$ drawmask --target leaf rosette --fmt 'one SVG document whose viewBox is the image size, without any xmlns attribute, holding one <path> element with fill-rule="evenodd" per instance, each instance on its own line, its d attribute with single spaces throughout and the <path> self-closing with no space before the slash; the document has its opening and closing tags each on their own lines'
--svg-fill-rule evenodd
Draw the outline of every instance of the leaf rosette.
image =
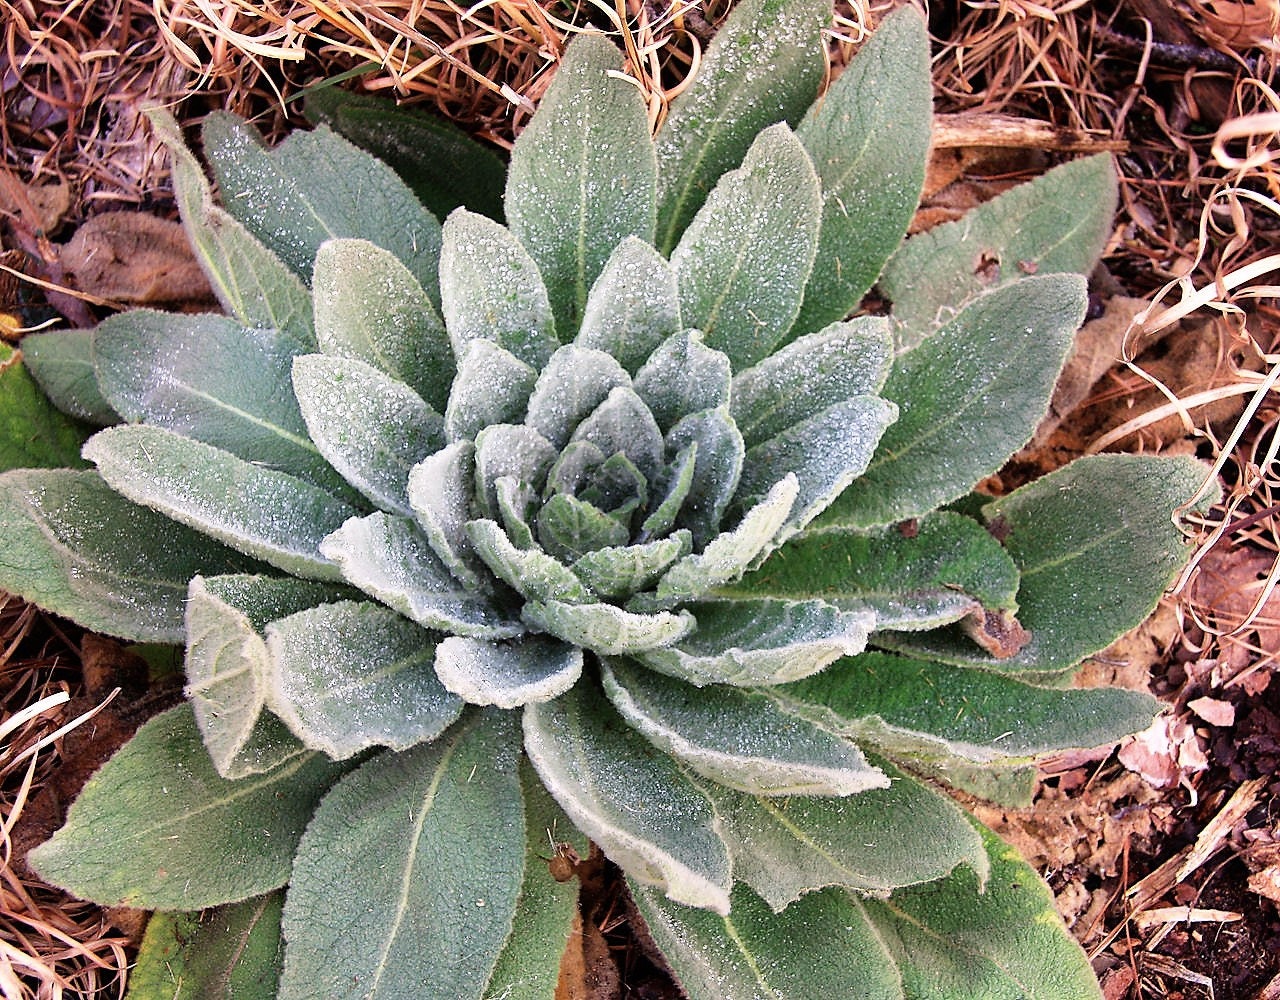
<svg viewBox="0 0 1280 1000">
<path fill-rule="evenodd" d="M 1067 690 L 1057 682 L 1148 612 L 1183 556 L 1167 512 L 1199 485 L 1195 463 L 1115 456 L 1080 461 L 999 500 L 968 493 L 1031 437 L 1085 310 L 1084 279 L 1109 231 L 1114 179 L 1105 159 L 1069 163 L 950 226 L 901 243 L 921 189 L 929 129 L 928 53 L 923 24 L 910 9 L 893 15 L 818 104 L 828 2 L 741 3 L 657 138 L 614 44 L 595 34 L 576 39 L 505 170 L 494 156 L 444 127 L 367 100 L 320 91 L 309 111 L 324 123 L 269 150 L 243 121 L 212 115 L 203 137 L 222 203 L 170 118 L 152 119 L 171 150 L 182 219 L 227 315 L 119 314 L 90 332 L 27 338 L 25 360 L 60 409 L 103 426 L 82 449 L 96 469 L 6 472 L 0 585 L 102 631 L 141 641 L 185 642 L 188 705 L 156 718 L 91 781 L 60 832 L 31 856 L 45 877 L 98 901 L 181 911 L 228 904 L 227 925 L 285 941 L 282 969 L 267 963 L 260 996 L 551 996 L 574 904 L 536 858 L 559 840 L 593 841 L 626 873 L 654 939 L 692 996 L 884 996 L 952 996 L 955 981 L 988 995 L 1096 996 L 1092 977 L 1033 873 L 920 777 L 1016 799 L 1037 754 L 1111 740 L 1149 721 L 1155 703 L 1133 692 Z M 183 968 L 214 968 L 240 949 L 202 934 Z M 874 281 L 894 300 L 888 316 L 853 315 Z M 965 272 L 976 237 L 984 259 L 1023 264 Z M 158 806 L 149 796 L 176 767 L 181 788 Z M 951 275 L 945 300 L 926 272 Z"/>
</svg>

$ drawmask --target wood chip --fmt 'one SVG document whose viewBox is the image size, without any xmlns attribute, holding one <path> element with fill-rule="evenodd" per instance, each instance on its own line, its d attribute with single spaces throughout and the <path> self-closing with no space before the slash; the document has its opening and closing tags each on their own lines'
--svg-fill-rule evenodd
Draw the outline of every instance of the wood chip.
<svg viewBox="0 0 1280 1000">
<path fill-rule="evenodd" d="M 1150 909 L 1137 914 L 1134 918 L 1134 922 L 1140 930 L 1146 930 L 1153 926 L 1171 923 L 1234 923 L 1243 919 L 1243 915 L 1237 912 L 1224 910 L 1197 908 L 1188 906 L 1173 906 Z"/>
</svg>

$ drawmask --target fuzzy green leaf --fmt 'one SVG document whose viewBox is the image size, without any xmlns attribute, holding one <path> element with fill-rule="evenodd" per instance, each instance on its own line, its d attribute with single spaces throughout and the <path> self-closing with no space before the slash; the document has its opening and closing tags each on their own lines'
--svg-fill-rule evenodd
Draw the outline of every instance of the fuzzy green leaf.
<svg viewBox="0 0 1280 1000">
<path fill-rule="evenodd" d="M 622 240 L 612 252 L 588 294 L 576 343 L 582 347 L 603 350 L 619 361 L 628 372 L 635 373 L 662 341 L 682 328 L 679 295 L 675 276 L 666 260 L 650 245 L 632 236 Z"/>
<path fill-rule="evenodd" d="M 674 103 L 656 142 L 660 176 L 657 248 L 669 254 L 721 175 L 738 166 L 760 130 L 780 121 L 797 122 L 816 97 L 825 69 L 822 32 L 832 20 L 831 0 L 748 0 L 738 5 L 716 35 L 692 83 Z"/>
<path fill-rule="evenodd" d="M 472 484 L 474 480 L 474 446 L 471 441 L 456 441 L 421 462 L 411 470 L 408 483 L 409 501 L 432 549 L 454 577 L 468 589 L 475 589 L 478 585 L 477 578 L 467 560 L 471 547 L 464 525 L 475 516 L 472 506 Z"/>
<path fill-rule="evenodd" d="M 243 900 L 284 886 L 304 826 L 322 794 L 342 772 L 342 767 L 315 753 L 302 754 L 263 774 L 233 782 L 219 777 L 203 747 L 190 706 L 179 706 L 153 718 L 90 779 L 68 813 L 66 824 L 49 840 L 29 853 L 29 864 L 48 882 L 104 906 L 192 910 Z"/>
<path fill-rule="evenodd" d="M 579 603 L 591 600 L 592 596 L 578 577 L 560 561 L 538 549 L 523 550 L 516 547 L 497 523 L 485 518 L 466 523 L 466 530 L 473 549 L 495 575 L 528 599 L 543 601 L 552 600 Z"/>
<path fill-rule="evenodd" d="M 1064 928 L 1047 887 L 1012 847 L 978 827 L 990 861 L 990 876 L 982 880 L 967 867 L 958 868 L 948 879 L 898 891 L 885 901 L 866 899 L 859 904 L 901 971 L 905 995 L 912 1000 L 967 1000 L 977 996 L 993 1000 L 1101 1000 L 1102 994 L 1083 950 Z"/>
<path fill-rule="evenodd" d="M 838 885 L 871 894 L 883 894 L 900 887 L 928 882 L 946 875 L 959 865 L 966 864 L 985 875 L 989 864 L 981 843 L 962 809 L 947 797 L 906 775 L 875 755 L 883 785 L 844 797 L 797 796 L 789 799 L 759 798 L 716 785 L 706 787 L 721 819 L 721 829 L 733 855 L 735 876 L 750 885 L 778 913 L 808 892 Z"/>
<path fill-rule="evenodd" d="M 444 410 L 455 368 L 454 354 L 437 306 L 412 273 L 395 255 L 365 240 L 341 239 L 324 242 L 317 252 L 313 279 L 316 335 L 323 353 L 365 362 L 409 386 L 437 411 Z"/>
<path fill-rule="evenodd" d="M 300 844 L 284 912 L 285 960 L 279 999 L 379 1000 L 406 995 L 479 1000 L 510 932 L 524 873 L 524 811 L 517 771 L 518 744 L 513 722 L 506 715 L 474 713 L 437 741 L 406 752 L 377 756 L 341 781 L 320 805 Z M 343 900 L 343 919 L 332 920 L 334 900 Z"/>
<path fill-rule="evenodd" d="M 572 934 L 578 907 L 579 884 L 575 878 L 562 883 L 552 877 L 544 860 L 550 852 L 558 853 L 567 846 L 584 858 L 588 855 L 587 840 L 577 832 L 539 781 L 526 758 L 521 757 L 519 771 L 525 804 L 525 875 L 510 937 L 484 993 L 486 1000 L 509 1000 L 516 997 L 544 1000 L 553 996 L 559 976 L 561 961 Z"/>
<path fill-rule="evenodd" d="M 951 512 L 937 512 L 907 526 L 869 530 L 835 529 L 805 533 L 775 551 L 761 566 L 738 583 L 720 588 L 727 595 L 798 599 L 808 597 L 820 598 L 844 609 L 866 609 L 874 612 L 878 629 L 932 628 L 983 608 L 1015 610 L 1019 575 L 1011 558 L 990 533 L 973 520 Z"/>
<path fill-rule="evenodd" d="M 602 695 L 592 685 L 580 684 L 554 702 L 527 705 L 524 711 L 525 750 L 543 782 L 572 821 L 632 878 L 657 887 L 676 902 L 728 913 L 731 868 L 728 853 L 715 828 L 715 816 L 708 799 L 689 782 L 669 756 L 654 753 L 651 746 L 617 718 Z"/>
<path fill-rule="evenodd" d="M 749 510 L 735 528 L 718 536 L 700 553 L 687 556 L 674 565 L 659 582 L 657 596 L 659 600 L 681 600 L 698 596 L 714 588 L 738 579 L 756 559 L 764 553 L 786 521 L 800 489 L 794 474 L 788 474 L 774 485 L 759 503 Z"/>
<path fill-rule="evenodd" d="M 681 530 L 668 537 L 641 544 L 599 548 L 586 554 L 572 564 L 572 570 L 593 592 L 608 597 L 625 597 L 649 587 L 678 559 L 689 552 L 692 543 L 690 533 Z"/>
<path fill-rule="evenodd" d="M 324 241 L 337 238 L 363 238 L 389 251 L 405 264 L 434 301 L 438 292 L 436 267 L 441 245 L 441 226 L 390 168 L 322 125 L 312 132 L 296 131 L 271 151 L 265 148 L 255 129 L 230 115 L 217 112 L 206 118 L 203 129 L 204 145 L 227 210 L 303 279 L 310 280 L 317 251 Z"/>
<path fill-rule="evenodd" d="M 93 363 L 93 330 L 61 330 L 55 332 L 28 334 L 21 342 L 22 361 L 41 389 L 58 410 L 76 419 L 98 426 L 106 426 L 119 422 L 120 418 L 102 394 Z M 20 412 L 30 412 L 24 405 Z M 73 460 L 62 464 L 73 465 Z"/>
<path fill-rule="evenodd" d="M 129 425 L 102 430 L 85 445 L 84 456 L 95 463 L 109 485 L 129 499 L 152 508 L 234 548 L 292 574 L 313 579 L 338 580 L 338 569 L 318 552 L 323 538 L 355 512 L 331 495 L 295 477 L 251 463 L 232 454 L 152 425 Z"/>
<path fill-rule="evenodd" d="M 909 762 L 913 755 L 946 755 L 977 762 L 991 762 L 1006 758 L 1024 758 L 1055 751 L 1099 746 L 1146 727 L 1160 708 L 1158 701 L 1144 693 L 1116 688 L 1073 690 L 1035 687 L 989 671 L 952 666 L 879 652 L 867 652 L 775 693 L 800 712 L 849 737 L 872 739 L 887 752 Z"/>
<path fill-rule="evenodd" d="M 1019 283 L 1024 274 L 1090 273 L 1111 231 L 1117 196 L 1115 172 L 1109 155 L 1100 155 L 1069 162 L 966 213 L 963 218 L 912 238 L 888 261 L 878 285 L 893 304 L 892 316 L 900 351 L 915 348 L 975 297 L 999 287 Z"/>
<path fill-rule="evenodd" d="M 7 543 L 0 565 L 0 589 L 100 632 L 138 641 L 182 643 L 188 580 L 197 575 L 252 571 L 261 565 L 147 508 L 133 504 L 108 487 L 96 472 L 61 470 L 16 470 L 0 475 L 0 535 Z"/>
<path fill-rule="evenodd" d="M 800 142 L 783 123 L 760 132 L 740 167 L 722 176 L 670 255 L 679 286 L 682 316 L 686 323 L 703 331 L 707 345 L 728 355 L 736 371 L 751 366 L 767 356 L 785 337 L 799 312 L 804 286 L 813 266 L 819 231 L 821 203 L 817 176 Z"/>
<path fill-rule="evenodd" d="M 304 750 L 274 716 L 264 712 L 271 665 L 263 630 L 273 621 L 336 598 L 335 588 L 305 581 L 258 576 L 238 575 L 193 578 L 187 608 L 186 694 L 191 703 L 205 745 L 219 774 L 231 780 L 263 772 Z"/>
<path fill-rule="evenodd" d="M 819 249 L 796 327 L 797 332 L 813 331 L 854 311 L 902 240 L 923 188 L 931 131 L 931 85 L 929 43 L 924 19 L 911 9 L 886 18 L 796 130 L 811 157 L 821 181 L 823 210 Z"/>
<path fill-rule="evenodd" d="M 954 319 L 895 365 L 883 393 L 900 407 L 900 418 L 884 435 L 868 470 L 834 503 L 820 524 L 845 524 L 862 527 L 891 523 L 923 514 L 963 495 L 980 479 L 995 472 L 1028 439 L 1046 412 L 1056 379 L 1086 307 L 1085 281 L 1074 274 L 1027 278 L 971 301 Z"/>
<path fill-rule="evenodd" d="M 406 516 L 413 514 L 406 490 L 410 471 L 418 462 L 444 445 L 444 419 L 409 386 L 360 361 L 318 354 L 294 358 L 292 373 L 293 387 L 307 430 L 328 463 L 362 494 L 381 509 Z"/>
<path fill-rule="evenodd" d="M 877 396 L 859 396 L 832 405 L 747 450 L 737 494 L 738 503 L 751 503 L 772 486 L 779 470 L 786 470 L 797 478 L 799 490 L 783 528 L 783 537 L 803 528 L 826 508 L 868 468 L 886 430 L 897 419 L 898 406 Z"/>
<path fill-rule="evenodd" d="M 0 342 L 0 472 L 16 468 L 47 467 L 83 467 L 86 463 L 80 458 L 80 448 L 94 428 L 58 410 L 42 392 L 24 366 L 22 353 Z"/>
<path fill-rule="evenodd" d="M 834 323 L 824 329 L 796 340 L 735 377 L 732 388 L 731 413 L 748 447 L 760 444 L 829 406 L 859 396 L 880 394 L 888 375 L 893 353 L 888 321 L 880 317 L 862 316 L 848 322 Z"/>
<path fill-rule="evenodd" d="M 727 406 L 730 395 L 731 365 L 727 356 L 704 345 L 700 331 L 691 330 L 667 339 L 652 354 L 636 375 L 635 389 L 652 413 L 661 429 L 666 432 L 686 414 Z"/>
<path fill-rule="evenodd" d="M 988 522 L 1009 533 L 1004 544 L 1022 576 L 1018 593 L 1019 621 L 1031 634 L 1031 640 L 1015 657 L 993 660 L 964 637 L 945 630 L 924 635 L 891 635 L 886 643 L 934 660 L 982 666 L 999 671 L 1052 673 L 1071 667 L 1140 623 L 1151 611 L 1188 554 L 1182 536 L 1171 517 L 1173 510 L 1196 494 L 1208 471 L 1195 460 L 1131 455 L 1105 455 L 1080 459 L 987 506 L 983 512 Z"/>
<path fill-rule="evenodd" d="M 459 205 L 501 221 L 505 164 L 494 150 L 477 142 L 452 124 L 384 98 L 354 94 L 332 85 L 308 90 L 303 108 L 308 118 L 328 126 L 388 164 L 437 218 L 444 218 Z"/>
<path fill-rule="evenodd" d="M 618 453 L 623 453 L 649 482 L 655 480 L 662 465 L 663 443 L 661 431 L 645 404 L 630 387 L 622 386 L 613 389 L 608 396 L 574 431 L 571 441 L 586 441 L 595 445 L 606 458 Z"/>
<path fill-rule="evenodd" d="M 500 477 L 511 476 L 537 490 L 541 487 L 556 458 L 557 452 L 554 446 L 532 428 L 522 424 L 489 425 L 477 435 L 475 443 L 475 488 L 478 500 L 490 516 L 498 515 L 496 482 Z"/>
<path fill-rule="evenodd" d="M 281 921 L 284 893 L 276 892 L 205 912 L 155 913 L 149 918 L 136 963 L 130 967 L 126 1000 L 173 1000 L 188 996 L 211 1000 L 275 1000 L 282 959 Z"/>
<path fill-rule="evenodd" d="M 229 213 L 215 204 L 211 186 L 200 163 L 185 144 L 178 123 L 166 110 L 154 109 L 146 112 L 154 132 L 170 151 L 175 196 L 189 242 L 218 299 L 228 314 L 244 326 L 276 330 L 294 342 L 299 352 L 316 349 L 311 298 L 303 281 L 286 263 Z"/>
<path fill-rule="evenodd" d="M 481 593 L 467 590 L 450 573 L 413 521 L 380 513 L 361 518 L 351 518 L 323 540 L 320 550 L 340 568 L 343 576 L 349 583 L 426 628 L 462 635 L 489 638 L 507 638 L 524 631 L 518 624 L 505 620 L 503 614 Z"/>
<path fill-rule="evenodd" d="M 459 209 L 445 221 L 440 261 L 440 280 L 443 314 L 456 357 L 463 357 L 465 344 L 476 339 L 488 339 L 537 370 L 541 369 L 558 344 L 548 292 L 537 265 L 511 231 L 490 219 Z"/>
<path fill-rule="evenodd" d="M 697 619 L 698 629 L 684 641 L 669 648 L 643 651 L 639 656 L 650 668 L 696 685 L 727 684 L 741 687 L 784 683 L 813 674 L 842 656 L 857 654 L 864 648 L 874 619 L 864 612 L 843 612 L 822 601 L 749 600 L 693 604 L 688 607 Z"/>
<path fill-rule="evenodd" d="M 692 482 L 676 520 L 677 524 L 691 531 L 695 547 L 704 547 L 714 539 L 719 532 L 726 511 L 738 487 L 744 466 L 745 451 L 741 436 L 725 408 L 689 414 L 679 421 L 667 436 L 667 451 L 679 453 L 690 446 L 696 449 Z"/>
<path fill-rule="evenodd" d="M 523 419 L 537 380 L 537 371 L 490 340 L 476 339 L 465 344 L 445 410 L 445 430 L 447 439 L 451 442 L 475 438 L 486 426 L 518 422 Z"/>
<path fill-rule="evenodd" d="M 717 783 L 749 793 L 769 796 L 814 795 L 844 796 L 888 785 L 886 777 L 867 762 L 857 747 L 812 724 L 784 712 L 762 695 L 717 685 L 699 689 L 637 667 L 624 659 L 606 663 L 602 676 L 605 691 L 620 714 L 655 746 L 685 763 L 694 772 Z"/>
<path fill-rule="evenodd" d="M 539 509 L 536 520 L 539 541 L 551 555 L 565 563 L 570 563 L 597 549 L 624 546 L 630 534 L 626 526 L 593 505 L 568 494 L 559 493 L 553 496 Z"/>
<path fill-rule="evenodd" d="M 647 886 L 631 884 L 632 895 L 649 932 L 688 996 L 748 1000 L 824 997 L 875 1000 L 904 1000 L 900 977 L 887 950 L 850 895 L 837 890 L 811 894 L 777 915 L 745 885 L 737 885 L 732 895 L 732 910 L 726 917 L 671 904 Z"/>
<path fill-rule="evenodd" d="M 602 351 L 571 344 L 558 348 L 538 377 L 536 385 L 529 399 L 525 422 L 560 450 L 564 447 L 577 425 L 607 399 L 613 388 L 631 386 L 631 378 L 614 358 Z"/>
<path fill-rule="evenodd" d="M 656 500 L 642 526 L 640 540 L 646 540 L 667 535 L 675 524 L 685 502 L 693 487 L 697 463 L 697 442 L 695 441 L 680 449 L 664 471 L 659 492 L 660 499 Z"/>
<path fill-rule="evenodd" d="M 578 329 L 589 291 L 619 241 L 631 235 L 651 242 L 654 236 L 657 168 L 645 101 L 639 89 L 620 76 L 621 56 L 615 45 L 601 34 L 578 35 L 569 46 L 536 113 L 512 150 L 505 195 L 505 209 L 510 228 L 533 257 L 546 281 L 558 329 L 569 335 Z"/>
<path fill-rule="evenodd" d="M 294 475 L 331 492 L 342 490 L 342 480 L 335 475 L 309 437 L 290 384 L 290 368 L 298 344 L 274 330 L 245 328 L 236 322 L 216 315 L 179 315 L 148 310 L 134 310 L 109 317 L 95 330 L 93 351 L 98 380 L 105 397 L 125 420 L 152 424 L 227 451 L 244 460 Z"/>
<path fill-rule="evenodd" d="M 320 750 L 335 760 L 347 759 L 373 746 L 402 750 L 433 740 L 458 718 L 464 704 L 441 686 L 432 667 L 437 647 L 432 634 L 379 604 L 342 601 L 301 611 L 267 625 L 265 636 L 270 655 L 269 705 L 309 748 Z"/>
<path fill-rule="evenodd" d="M 625 611 L 613 605 L 593 603 L 568 603 L 556 600 L 527 602 L 522 609 L 522 618 L 534 628 L 546 632 L 574 645 L 586 647 L 601 655 L 629 655 L 668 646 L 687 635 L 695 626 L 694 618 L 684 611 L 674 614 L 669 612 L 639 613 Z"/>
<path fill-rule="evenodd" d="M 562 694 L 575 684 L 582 673 L 583 655 L 580 649 L 543 636 L 526 636 L 505 644 L 450 635 L 441 641 L 436 650 L 435 671 L 446 688 L 469 703 L 511 709 L 532 702 L 548 701 Z"/>
</svg>

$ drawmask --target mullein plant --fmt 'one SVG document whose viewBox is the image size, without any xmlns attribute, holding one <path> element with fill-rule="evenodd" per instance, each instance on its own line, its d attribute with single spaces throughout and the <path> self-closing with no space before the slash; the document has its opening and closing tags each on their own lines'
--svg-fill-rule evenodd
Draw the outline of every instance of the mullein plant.
<svg viewBox="0 0 1280 1000">
<path fill-rule="evenodd" d="M 593 842 L 622 870 L 648 935 L 690 998 L 1097 998 L 1098 984 L 1034 870 L 936 787 L 939 783 L 1009 801 L 1027 797 L 1038 754 L 1105 743 L 1146 725 L 1159 706 L 1144 693 L 1069 688 L 1077 665 L 1145 617 L 1186 555 L 1171 513 L 1205 476 L 1194 460 L 1118 455 L 1083 458 L 998 500 L 970 492 L 1030 439 L 1086 311 L 1085 279 L 1109 233 L 1116 184 L 1107 158 L 1073 161 L 930 233 L 903 240 L 922 188 L 931 119 L 927 34 L 914 10 L 893 13 L 822 97 L 830 0 L 742 0 L 656 137 L 617 48 L 601 34 L 576 38 L 508 164 L 447 126 L 367 98 L 320 90 L 308 108 L 319 125 L 269 149 L 248 125 L 224 113 L 207 119 L 202 141 L 221 199 L 168 116 L 151 119 L 170 148 L 182 220 L 226 315 L 126 311 L 89 330 L 30 335 L 21 353 L 63 420 L 25 383 L 6 405 L 6 465 L 66 464 L 5 472 L 0 500 L 0 587 L 94 630 L 141 643 L 185 643 L 186 704 L 155 717 L 89 781 L 60 830 L 28 858 L 43 878 L 91 901 L 154 910 L 130 996 L 326 997 L 551 998 L 576 910 L 576 885 L 552 878 L 546 859 Z M 888 310 L 856 314 L 874 283 Z"/>
</svg>

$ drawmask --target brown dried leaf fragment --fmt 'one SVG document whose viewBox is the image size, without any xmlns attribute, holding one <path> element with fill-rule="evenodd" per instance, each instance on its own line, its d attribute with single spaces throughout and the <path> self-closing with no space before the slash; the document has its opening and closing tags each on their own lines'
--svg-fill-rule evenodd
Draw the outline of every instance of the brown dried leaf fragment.
<svg viewBox="0 0 1280 1000">
<path fill-rule="evenodd" d="M 60 262 L 77 289 L 102 299 L 130 305 L 211 306 L 214 300 L 206 278 L 190 249 L 181 224 L 142 213 L 126 212 L 107 212 L 93 217 L 84 223 L 61 250 Z"/>
</svg>

